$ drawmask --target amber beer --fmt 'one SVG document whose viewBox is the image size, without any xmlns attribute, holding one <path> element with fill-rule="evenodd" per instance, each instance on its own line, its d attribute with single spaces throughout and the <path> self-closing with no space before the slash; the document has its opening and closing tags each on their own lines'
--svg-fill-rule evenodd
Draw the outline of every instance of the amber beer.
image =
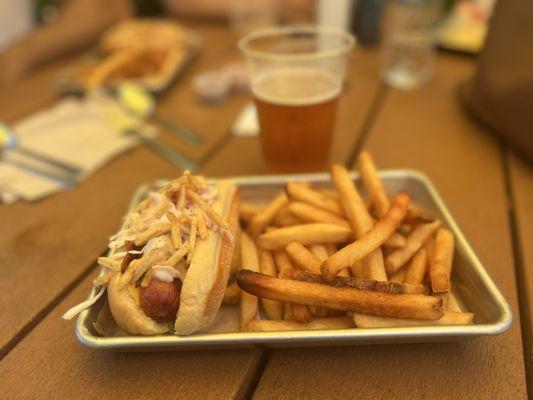
<svg viewBox="0 0 533 400">
<path fill-rule="evenodd" d="M 339 79 L 324 71 L 312 68 L 281 68 L 257 75 L 252 81 L 252 89 L 258 114 L 265 167 L 269 172 L 307 172 L 327 169 L 340 89 Z"/>
</svg>

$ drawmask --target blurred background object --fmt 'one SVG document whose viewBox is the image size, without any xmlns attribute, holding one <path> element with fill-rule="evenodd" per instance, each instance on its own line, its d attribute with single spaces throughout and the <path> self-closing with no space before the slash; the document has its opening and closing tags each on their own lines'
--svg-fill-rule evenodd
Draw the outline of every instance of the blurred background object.
<svg viewBox="0 0 533 400">
<path fill-rule="evenodd" d="M 529 0 L 505 0 L 497 2 L 484 48 L 480 55 L 475 75 L 462 87 L 461 94 L 467 108 L 476 118 L 488 126 L 506 142 L 512 146 L 530 162 L 533 162 L 533 8 Z"/>
<path fill-rule="evenodd" d="M 441 0 L 391 0 L 386 6 L 383 21 L 382 58 L 382 66 L 381 77 L 388 84 L 395 87 L 405 89 L 411 89 L 419 87 L 427 82 L 432 77 L 434 66 L 434 50 L 436 29 L 441 6 Z"/>
<path fill-rule="evenodd" d="M 439 28 L 438 37 L 438 42 L 439 46 L 445 49 L 475 54 L 479 52 L 483 45 L 488 27 L 488 23 L 495 1 L 493 0 L 461 0 L 454 2 L 448 14 Z"/>
</svg>

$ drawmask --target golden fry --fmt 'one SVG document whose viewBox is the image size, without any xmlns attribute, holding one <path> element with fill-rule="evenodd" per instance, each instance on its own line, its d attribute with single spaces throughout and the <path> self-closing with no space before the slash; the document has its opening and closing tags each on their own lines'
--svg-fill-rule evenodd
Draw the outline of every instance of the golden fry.
<svg viewBox="0 0 533 400">
<path fill-rule="evenodd" d="M 343 216 L 342 210 L 337 201 L 300 183 L 289 182 L 287 185 L 287 193 L 292 200 L 304 202 L 329 212 L 341 217 Z"/>
<path fill-rule="evenodd" d="M 315 257 L 313 253 L 299 242 L 291 242 L 285 249 L 287 254 L 294 264 L 300 269 L 316 274 L 320 273 L 320 261 Z"/>
<path fill-rule="evenodd" d="M 285 227 L 302 224 L 303 222 L 294 216 L 289 209 L 287 204 L 279 210 L 273 220 L 273 224 L 278 227 Z"/>
<path fill-rule="evenodd" d="M 332 179 L 341 197 L 341 204 L 345 214 L 352 227 L 356 239 L 360 238 L 373 227 L 374 222 L 367 210 L 366 206 L 358 192 L 346 168 L 340 164 L 332 165 L 331 171 Z M 370 278 L 383 281 L 387 280 L 381 249 L 375 249 L 364 261 L 364 272 Z"/>
<path fill-rule="evenodd" d="M 385 260 L 386 271 L 390 274 L 395 272 L 403 266 L 424 244 L 428 239 L 439 227 L 441 223 L 438 220 L 430 223 L 417 226 L 409 236 L 407 239 L 407 246 L 404 248 L 396 250 L 387 256 Z"/>
<path fill-rule="evenodd" d="M 264 207 L 244 202 L 241 202 L 239 208 L 239 217 L 243 222 L 247 224 L 250 222 L 254 215 L 261 211 Z"/>
<path fill-rule="evenodd" d="M 241 296 L 241 291 L 236 282 L 233 282 L 233 283 L 227 286 L 225 290 L 223 300 L 223 304 L 232 305 L 239 304 Z"/>
<path fill-rule="evenodd" d="M 345 329 L 354 328 L 353 318 L 340 316 L 340 317 L 319 318 L 307 323 L 299 323 L 294 321 L 278 320 L 256 320 L 252 321 L 243 328 L 244 331 L 255 332 L 295 331 L 316 330 Z"/>
<path fill-rule="evenodd" d="M 338 276 L 329 282 L 324 280 L 321 275 L 314 274 L 303 271 L 295 271 L 291 279 L 324 284 L 336 287 L 349 287 L 361 290 L 374 291 L 391 294 L 429 294 L 428 288 L 421 284 L 410 284 L 387 281 L 388 282 L 379 281 L 368 279 L 362 279 L 351 277 L 342 277 Z"/>
<path fill-rule="evenodd" d="M 318 283 L 306 282 L 289 279 L 280 279 L 247 270 L 241 270 L 238 275 L 238 284 L 241 289 L 256 296 L 269 298 L 273 300 L 286 301 L 293 303 L 376 315 L 399 318 L 425 319 L 432 320 L 441 318 L 443 313 L 441 300 L 430 296 L 405 294 L 397 295 L 355 289 L 348 287 L 335 287 Z"/>
<path fill-rule="evenodd" d="M 330 212 L 321 209 L 303 202 L 293 201 L 288 204 L 288 208 L 292 215 L 298 219 L 306 223 L 326 223 L 337 224 L 345 227 L 350 228 L 349 223 L 344 219 Z"/>
<path fill-rule="evenodd" d="M 390 206 L 389 199 L 386 193 L 382 182 L 378 175 L 377 170 L 371 155 L 368 152 L 364 151 L 360 153 L 357 164 L 357 168 L 360 173 L 364 185 L 369 195 L 373 210 L 378 218 L 383 218 L 388 211 Z"/>
<path fill-rule="evenodd" d="M 397 229 L 404 217 L 408 206 L 410 202 L 410 196 L 404 193 L 400 193 L 395 197 L 389 211 L 384 218 L 377 223 L 361 237 L 350 245 L 346 246 L 330 257 L 322 264 L 321 272 L 326 279 L 330 279 L 337 274 L 340 270 L 348 268 L 355 262 L 363 259 L 382 245 Z"/>
<path fill-rule="evenodd" d="M 314 223 L 294 226 L 277 229 L 263 234 L 258 237 L 258 244 L 261 248 L 269 250 L 274 250 L 286 247 L 290 242 L 297 241 L 304 245 L 308 245 L 320 243 L 341 243 L 347 241 L 351 234 L 350 229 L 337 225 L 332 224 Z"/>
<path fill-rule="evenodd" d="M 288 203 L 288 199 L 285 193 L 280 193 L 265 207 L 259 212 L 254 215 L 249 224 L 248 229 L 249 233 L 254 237 L 255 237 L 262 233 L 272 222 L 274 218 L 280 209 Z"/>
<path fill-rule="evenodd" d="M 258 271 L 260 270 L 257 248 L 247 233 L 241 231 L 241 258 L 242 264 L 247 270 Z M 255 296 L 245 292 L 241 293 L 240 310 L 240 321 L 241 327 L 254 319 L 258 310 L 258 298 Z"/>
<path fill-rule="evenodd" d="M 309 249 L 313 254 L 320 262 L 324 262 L 329 256 L 328 250 L 326 246 L 323 244 L 316 244 L 312 245 L 309 245 Z"/>
<path fill-rule="evenodd" d="M 278 320 L 283 318 L 283 303 L 278 301 L 267 299 L 261 299 L 262 306 L 265 313 L 269 319 L 274 320 Z M 276 277 L 277 275 L 277 271 L 273 256 L 271 252 L 263 250 L 259 250 L 260 269 L 262 273 L 268 275 Z"/>
<path fill-rule="evenodd" d="M 403 248 L 407 245 L 407 241 L 406 237 L 401 234 L 397 232 L 394 232 L 383 244 L 383 246 L 391 248 Z"/>
<path fill-rule="evenodd" d="M 353 320 L 357 328 L 382 328 L 397 327 L 420 326 L 428 326 L 465 325 L 469 325 L 473 323 L 474 314 L 470 313 L 466 313 L 449 311 L 445 311 L 443 316 L 439 319 L 429 321 L 427 320 L 405 319 L 381 317 L 371 315 L 356 313 L 353 314 Z"/>
<path fill-rule="evenodd" d="M 414 284 L 419 284 L 423 282 L 426 273 L 427 265 L 427 255 L 426 250 L 422 247 L 415 255 L 411 260 L 407 267 L 404 279 L 404 282 Z"/>
<path fill-rule="evenodd" d="M 454 247 L 454 237 L 451 231 L 443 228 L 438 230 L 435 240 L 433 257 L 429 268 L 429 272 L 431 281 L 431 285 L 433 292 L 440 293 L 449 292 L 450 288 L 450 275 L 452 267 Z"/>
</svg>

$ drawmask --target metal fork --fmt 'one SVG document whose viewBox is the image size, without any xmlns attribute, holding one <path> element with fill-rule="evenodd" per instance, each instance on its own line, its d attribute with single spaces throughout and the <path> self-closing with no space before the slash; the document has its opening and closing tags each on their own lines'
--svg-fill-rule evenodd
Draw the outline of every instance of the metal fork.
<svg viewBox="0 0 533 400">
<path fill-rule="evenodd" d="M 139 125 L 137 121 L 116 109 L 112 109 L 109 113 L 109 120 L 115 127 L 123 133 L 134 136 L 140 140 L 144 144 L 152 150 L 156 152 L 180 169 L 184 170 L 188 170 L 192 172 L 197 171 L 200 166 L 186 156 L 178 152 L 163 142 L 146 134 L 139 129 Z"/>
</svg>

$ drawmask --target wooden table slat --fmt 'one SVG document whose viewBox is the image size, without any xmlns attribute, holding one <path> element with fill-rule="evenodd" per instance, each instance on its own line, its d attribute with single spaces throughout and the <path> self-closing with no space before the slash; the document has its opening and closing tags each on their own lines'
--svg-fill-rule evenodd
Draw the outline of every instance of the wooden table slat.
<svg viewBox="0 0 533 400">
<path fill-rule="evenodd" d="M 529 393 L 533 395 L 533 167 L 507 148 L 507 157 L 510 179 L 511 196 L 514 202 L 514 215 L 516 226 L 516 245 L 518 253 L 518 279 L 520 292 L 521 318 L 523 337 L 525 344 L 525 359 Z"/>
<path fill-rule="evenodd" d="M 76 340 L 73 330 L 73 321 L 65 321 L 60 318 L 67 309 L 85 297 L 90 287 L 94 274 L 92 274 L 69 295 L 14 349 L 0 363 L 0 383 L 3 399 L 31 399 L 40 398 L 63 399 L 85 399 L 112 398 L 116 400 L 173 398 L 192 399 L 243 399 L 249 389 L 248 385 L 261 368 L 261 350 L 251 350 L 137 353 L 119 353 L 85 348 Z"/>
</svg>

